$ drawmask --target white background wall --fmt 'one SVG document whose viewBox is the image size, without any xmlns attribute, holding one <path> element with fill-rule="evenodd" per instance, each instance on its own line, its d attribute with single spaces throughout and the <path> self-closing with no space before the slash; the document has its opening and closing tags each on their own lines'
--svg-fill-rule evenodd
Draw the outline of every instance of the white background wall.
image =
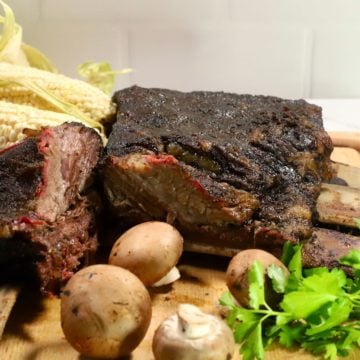
<svg viewBox="0 0 360 360">
<path fill-rule="evenodd" d="M 291 98 L 360 98 L 360 0 L 354 0 L 57 0 L 6 0 L 14 10 L 18 21 L 23 27 L 25 41 L 39 48 L 53 60 L 62 72 L 72 76 L 76 76 L 76 65 L 87 60 L 108 60 L 113 68 L 134 67 L 135 73 L 120 78 L 117 84 L 118 89 L 133 84 L 189 90 L 199 89 L 232 91 L 241 93 L 268 94 Z"/>
</svg>

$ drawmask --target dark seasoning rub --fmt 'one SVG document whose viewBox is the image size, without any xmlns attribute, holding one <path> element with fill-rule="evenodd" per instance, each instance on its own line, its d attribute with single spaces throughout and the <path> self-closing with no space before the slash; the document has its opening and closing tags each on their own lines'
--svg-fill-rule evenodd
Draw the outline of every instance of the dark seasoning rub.
<svg viewBox="0 0 360 360">
<path fill-rule="evenodd" d="M 117 214 L 121 217 L 136 221 L 153 219 L 172 220 L 187 237 L 222 246 L 242 248 L 258 246 L 272 250 L 287 240 L 294 242 L 311 238 L 314 207 L 320 191 L 320 183 L 331 178 L 330 159 L 332 148 L 331 140 L 323 128 L 320 108 L 301 100 L 292 101 L 268 96 L 239 95 L 220 92 L 193 92 L 189 93 L 160 89 L 146 89 L 136 86 L 117 92 L 113 97 L 119 108 L 117 119 L 107 145 L 103 170 L 106 193 Z"/>
</svg>

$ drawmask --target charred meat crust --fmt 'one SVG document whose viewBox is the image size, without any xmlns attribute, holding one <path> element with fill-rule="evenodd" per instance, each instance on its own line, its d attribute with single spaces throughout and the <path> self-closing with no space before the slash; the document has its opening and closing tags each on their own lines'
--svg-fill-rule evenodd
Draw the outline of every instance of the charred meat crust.
<svg viewBox="0 0 360 360">
<path fill-rule="evenodd" d="M 312 237 L 312 216 L 317 196 L 319 195 L 321 182 L 331 178 L 330 154 L 332 150 L 331 140 L 323 128 L 320 108 L 301 100 L 292 101 L 266 96 L 239 95 L 220 92 L 194 92 L 190 93 L 161 89 L 146 89 L 135 86 L 116 92 L 114 99 L 118 106 L 117 121 L 114 125 L 105 153 L 104 167 L 105 183 L 113 176 L 111 183 L 116 183 L 116 172 L 124 172 L 123 163 L 108 159 L 123 159 L 132 154 L 142 163 L 146 156 L 171 156 L 178 161 L 178 168 L 192 168 L 186 172 L 195 180 L 206 179 L 207 186 L 201 186 L 214 201 L 212 207 L 217 205 L 216 197 L 211 190 L 222 184 L 226 184 L 229 203 L 237 204 L 239 222 L 229 221 L 214 229 L 198 221 L 184 221 L 183 211 L 175 211 L 174 202 L 158 202 L 156 212 L 146 207 L 139 209 L 138 190 L 126 191 L 130 180 L 139 176 L 148 184 L 139 189 L 142 197 L 148 197 L 151 187 L 154 195 L 150 198 L 157 200 L 163 192 L 168 199 L 176 198 L 164 181 L 171 173 L 167 164 L 156 165 L 158 181 L 153 182 L 151 171 L 148 177 L 139 174 L 139 167 L 132 167 L 126 178 L 119 176 L 119 186 L 106 185 L 111 202 L 117 201 L 116 211 L 121 215 L 126 211 L 143 214 L 143 218 L 157 217 L 162 213 L 161 218 L 171 217 L 188 231 L 200 231 L 199 236 L 206 236 L 210 233 L 219 234 L 229 233 L 229 242 L 233 242 L 237 232 L 239 244 L 249 240 L 241 227 L 248 228 L 254 243 L 272 247 L 273 243 L 283 243 L 286 239 L 295 242 Z M 255 200 L 252 206 L 242 207 L 246 202 L 238 202 L 234 195 L 238 190 L 247 193 L 247 197 Z M 188 197 L 193 191 L 193 187 L 187 186 Z M 245 215 L 241 213 L 250 208 L 252 212 Z M 108 169 L 120 166 L 120 170 Z M 119 204 L 124 206 L 121 212 Z"/>
<path fill-rule="evenodd" d="M 37 139 L 33 138 L 29 138 L 22 146 L 14 146 L 5 151 L 0 154 L 0 228 L 1 222 L 5 223 L 12 219 L 19 213 L 28 211 L 30 206 L 30 201 L 34 198 L 41 183 L 42 171 L 43 167 L 44 157 L 38 150 L 37 143 Z"/>
<path fill-rule="evenodd" d="M 13 277 L 22 277 L 27 276 L 29 272 L 37 277 L 42 292 L 57 292 L 59 288 L 78 268 L 80 264 L 86 262 L 88 258 L 94 255 L 97 247 L 96 215 L 87 201 L 84 197 L 63 214 L 57 217 L 55 222 L 23 223 L 18 229 L 14 230 L 12 238 L 0 239 L 0 269 L 2 276 L 9 274 Z"/>
</svg>

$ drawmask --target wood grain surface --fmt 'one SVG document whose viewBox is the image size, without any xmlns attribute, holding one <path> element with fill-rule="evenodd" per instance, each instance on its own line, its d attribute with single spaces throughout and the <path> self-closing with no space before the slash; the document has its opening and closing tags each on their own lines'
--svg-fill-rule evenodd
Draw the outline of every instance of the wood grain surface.
<svg viewBox="0 0 360 360">
<path fill-rule="evenodd" d="M 25 288 L 20 295 L 10 317 L 0 344 L 0 359 L 7 360 L 86 360 L 87 358 L 80 355 L 67 344 L 62 332 L 60 322 L 60 301 L 57 297 L 43 299 L 38 293 Z M 229 260 L 225 258 L 192 254 L 185 254 L 180 262 L 181 279 L 172 285 L 163 287 L 156 290 L 150 290 L 153 303 L 153 315 L 150 327 L 144 340 L 128 359 L 135 360 L 153 360 L 151 349 L 151 342 L 154 331 L 163 319 L 174 312 L 179 303 L 192 303 L 210 312 L 217 313 L 217 300 L 226 287 L 224 280 L 224 272 Z M 266 359 L 283 360 L 295 359 L 300 360 L 311 360 L 312 356 L 298 349 L 283 349 L 276 345 L 272 345 L 266 352 Z M 336 148 L 332 157 L 337 161 L 360 167 L 360 155 L 357 151 L 347 148 Z M 354 360 L 360 358 L 360 351 L 355 351 L 346 358 Z M 233 360 L 241 359 L 237 351 L 234 355 Z"/>
<path fill-rule="evenodd" d="M 4 329 L 9 317 L 12 310 L 15 304 L 20 292 L 20 287 L 15 285 L 6 284 L 0 287 L 0 340 L 1 340 Z"/>
</svg>

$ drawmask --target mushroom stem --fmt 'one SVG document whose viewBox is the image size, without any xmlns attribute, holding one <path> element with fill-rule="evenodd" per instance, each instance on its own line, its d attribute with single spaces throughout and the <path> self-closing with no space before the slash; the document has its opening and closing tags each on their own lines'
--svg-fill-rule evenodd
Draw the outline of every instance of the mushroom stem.
<svg viewBox="0 0 360 360">
<path fill-rule="evenodd" d="M 204 312 L 194 305 L 188 304 L 180 304 L 177 313 L 170 316 L 161 323 L 155 332 L 152 345 L 154 356 L 156 360 L 190 360 L 208 360 L 212 359 L 221 360 L 226 360 L 231 359 L 235 348 L 233 333 L 223 320 L 216 316 Z"/>
<path fill-rule="evenodd" d="M 189 304 L 180 304 L 178 310 L 179 325 L 184 337 L 191 339 L 196 339 L 208 336 L 213 319 L 213 317 L 206 314 L 201 311 L 196 307 Z"/>
<path fill-rule="evenodd" d="M 158 281 L 151 286 L 156 287 L 158 287 L 169 284 L 173 282 L 174 282 L 180 278 L 180 273 L 177 267 L 174 267 L 170 269 L 170 270 L 167 274 Z"/>
</svg>

